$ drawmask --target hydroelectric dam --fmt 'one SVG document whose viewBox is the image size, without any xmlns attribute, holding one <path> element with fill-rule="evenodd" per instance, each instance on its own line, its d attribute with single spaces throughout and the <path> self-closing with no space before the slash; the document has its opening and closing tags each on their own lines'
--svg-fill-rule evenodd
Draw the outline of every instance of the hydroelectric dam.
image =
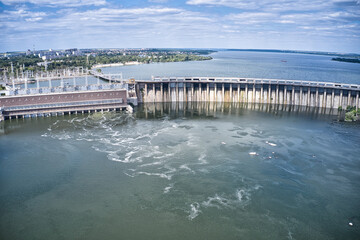
<svg viewBox="0 0 360 240">
<path fill-rule="evenodd" d="M 51 79 L 49 79 L 49 87 L 39 88 L 39 80 L 37 80 L 37 88 L 16 90 L 14 86 L 7 86 L 10 94 L 0 97 L 0 120 L 6 119 L 69 114 L 87 113 L 91 112 L 130 109 L 129 104 L 134 105 L 141 103 L 214 103 L 259 104 L 265 106 L 280 106 L 279 110 L 292 106 L 297 107 L 327 110 L 330 114 L 339 109 L 344 109 L 349 106 L 359 108 L 359 101 L 360 85 L 324 82 L 317 82 L 294 80 L 243 78 L 219 77 L 153 77 L 148 80 L 141 80 L 116 78 L 110 74 L 104 74 L 93 71 L 88 72 L 98 79 L 98 84 L 77 86 L 74 78 L 74 86 L 69 86 L 51 87 Z M 100 83 L 100 79 L 109 83 Z"/>
<path fill-rule="evenodd" d="M 217 77 L 154 77 L 150 80 L 136 80 L 136 90 L 138 102 L 148 103 L 167 102 L 205 102 L 228 103 L 240 103 L 282 105 L 299 106 L 316 108 L 333 109 L 345 108 L 348 106 L 359 107 L 359 101 L 360 85 L 323 82 L 271 79 L 241 78 Z"/>
</svg>

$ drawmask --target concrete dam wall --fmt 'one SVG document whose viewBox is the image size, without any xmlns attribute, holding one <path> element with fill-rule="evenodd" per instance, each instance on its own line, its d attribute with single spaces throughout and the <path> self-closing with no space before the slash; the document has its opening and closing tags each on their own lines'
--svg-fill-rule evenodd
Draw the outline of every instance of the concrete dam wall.
<svg viewBox="0 0 360 240">
<path fill-rule="evenodd" d="M 359 107 L 359 100 L 360 86 L 353 84 L 345 84 L 288 80 L 262 79 L 236 78 L 214 78 L 204 77 L 178 78 L 154 78 L 148 81 L 141 80 L 137 81 L 136 90 L 139 102 L 147 103 L 166 102 L 204 102 L 257 103 L 287 105 L 328 108 L 332 109 L 341 107 L 345 108 L 349 106 Z"/>
</svg>

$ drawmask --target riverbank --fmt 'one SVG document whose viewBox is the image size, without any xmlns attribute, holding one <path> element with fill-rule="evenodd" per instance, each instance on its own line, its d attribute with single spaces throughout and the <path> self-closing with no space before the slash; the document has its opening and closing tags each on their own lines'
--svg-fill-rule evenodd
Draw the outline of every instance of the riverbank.
<svg viewBox="0 0 360 240">
<path fill-rule="evenodd" d="M 145 64 L 140 62 L 134 61 L 130 61 L 132 62 L 118 63 L 102 64 L 97 64 L 92 66 L 91 68 L 94 69 L 98 68 L 111 67 L 125 66 L 134 65 Z"/>
</svg>

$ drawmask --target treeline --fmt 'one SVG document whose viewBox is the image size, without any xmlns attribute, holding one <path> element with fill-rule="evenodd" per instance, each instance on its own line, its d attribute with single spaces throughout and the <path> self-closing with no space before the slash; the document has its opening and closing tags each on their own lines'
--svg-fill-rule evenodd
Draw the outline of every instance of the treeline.
<svg viewBox="0 0 360 240">
<path fill-rule="evenodd" d="M 42 62 L 43 60 L 37 56 L 29 55 L 27 56 L 16 56 L 8 58 L 0 58 L 0 69 L 6 69 L 11 72 L 11 63 L 13 64 L 13 68 L 15 72 L 18 70 L 25 68 L 24 70 L 41 70 L 42 68 L 36 64 L 39 62 Z"/>
<path fill-rule="evenodd" d="M 197 61 L 210 60 L 213 58 L 209 56 L 203 56 L 192 54 L 182 53 L 176 54 L 178 53 L 161 52 L 157 51 L 156 53 L 136 54 L 131 55 L 129 54 L 111 54 L 101 53 L 103 54 L 84 56 L 86 55 L 78 56 L 74 56 L 62 57 L 51 60 L 48 61 L 47 68 L 49 70 L 61 69 L 77 67 L 85 67 L 90 68 L 97 64 L 103 64 L 122 63 L 131 62 L 135 61 L 143 63 L 172 62 L 193 61 Z M 45 70 L 45 66 L 38 66 L 37 63 L 44 61 L 36 56 L 15 56 L 17 57 L 4 58 L 0 59 L 0 68 L 5 69 L 9 72 L 11 71 L 11 62 L 13 63 L 14 71 L 21 70 L 25 71 L 28 70 L 37 71 L 41 71 Z"/>
<path fill-rule="evenodd" d="M 358 58 L 332 58 L 333 61 L 347 62 L 354 63 L 360 63 L 360 59 Z"/>
<path fill-rule="evenodd" d="M 87 56 L 78 56 L 66 57 L 58 59 L 52 63 L 48 64 L 48 69 L 51 70 L 61 68 L 82 66 L 90 68 L 95 65 L 100 64 L 123 63 L 136 61 L 143 63 L 170 62 L 197 61 L 210 60 L 213 58 L 209 56 L 204 56 L 184 54 L 167 54 L 145 55 L 131 55 L 109 54 L 100 54 L 100 55 L 85 57 Z"/>
</svg>

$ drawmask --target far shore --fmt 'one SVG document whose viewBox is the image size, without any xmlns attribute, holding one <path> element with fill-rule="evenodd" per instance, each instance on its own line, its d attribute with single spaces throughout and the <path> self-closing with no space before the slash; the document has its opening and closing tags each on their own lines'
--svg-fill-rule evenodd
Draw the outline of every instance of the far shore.
<svg viewBox="0 0 360 240">
<path fill-rule="evenodd" d="M 97 64 L 92 66 L 93 70 L 95 68 L 112 67 L 120 66 L 129 65 L 138 65 L 143 64 L 143 63 L 135 61 L 131 61 L 133 62 L 119 63 L 103 64 Z"/>
</svg>

